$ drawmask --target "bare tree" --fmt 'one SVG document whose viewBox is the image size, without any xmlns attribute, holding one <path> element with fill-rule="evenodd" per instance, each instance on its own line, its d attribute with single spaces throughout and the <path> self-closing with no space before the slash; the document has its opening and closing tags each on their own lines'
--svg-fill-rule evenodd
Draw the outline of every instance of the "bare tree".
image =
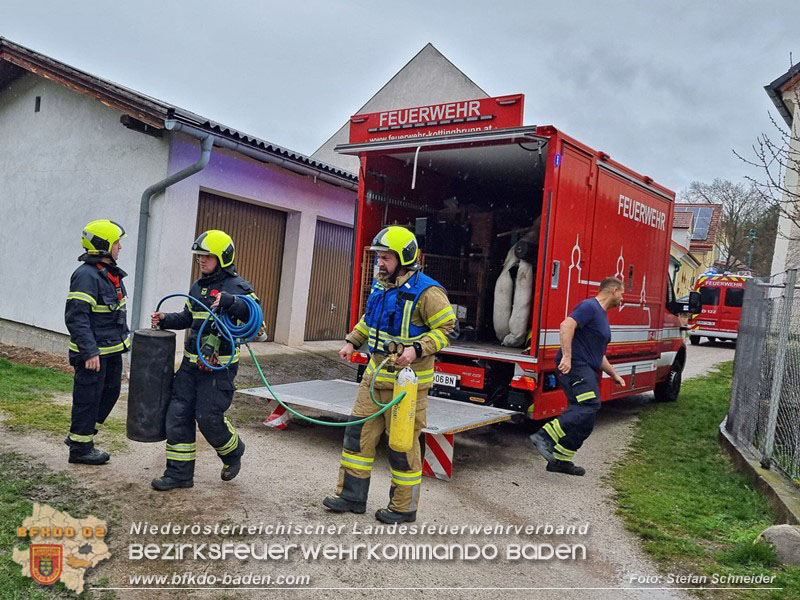
<svg viewBox="0 0 800 600">
<path fill-rule="evenodd" d="M 734 149 L 733 153 L 742 161 L 759 169 L 762 174 L 761 178 L 746 176 L 760 194 L 766 203 L 776 207 L 780 215 L 790 220 L 794 225 L 791 230 L 795 232 L 800 231 L 800 138 L 797 119 L 789 126 L 782 126 L 770 113 L 769 117 L 774 129 L 772 136 L 762 132 L 752 147 L 752 158 L 746 158 Z M 800 106 L 800 87 L 794 91 L 794 103 Z M 782 235 L 791 239 L 800 239 L 797 235 Z"/>
<path fill-rule="evenodd" d="M 716 179 L 709 184 L 696 181 L 691 183 L 688 189 L 681 193 L 680 198 L 681 202 L 715 204 L 721 207 L 720 229 L 715 240 L 715 244 L 719 251 L 723 268 L 728 271 L 738 263 L 746 263 L 751 241 L 748 234 L 751 229 L 755 229 L 770 206 L 758 189 L 753 184 L 735 183 L 728 180 Z"/>
</svg>

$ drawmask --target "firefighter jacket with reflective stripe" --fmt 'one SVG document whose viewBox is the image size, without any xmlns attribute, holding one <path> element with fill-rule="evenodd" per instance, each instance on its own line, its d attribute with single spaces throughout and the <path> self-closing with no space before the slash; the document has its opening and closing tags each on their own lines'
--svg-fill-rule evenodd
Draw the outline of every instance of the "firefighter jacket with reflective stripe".
<svg viewBox="0 0 800 600">
<path fill-rule="evenodd" d="M 385 357 L 384 342 L 393 341 L 409 346 L 416 342 L 420 344 L 423 353 L 410 365 L 418 377 L 419 389 L 429 388 L 433 385 L 434 355 L 449 344 L 449 336 L 455 328 L 455 316 L 446 293 L 438 282 L 418 271 L 412 271 L 399 277 L 393 282 L 382 276 L 377 277 L 368 299 L 365 314 L 346 338 L 357 348 L 366 343 L 372 356 L 363 377 L 368 384 L 374 375 L 377 389 L 393 387 L 396 373 L 386 367 L 376 374 L 377 368 Z"/>
<path fill-rule="evenodd" d="M 65 322 L 70 335 L 69 350 L 71 356 L 76 355 L 85 360 L 97 355 L 107 356 L 126 352 L 130 346 L 126 307 L 127 301 L 125 286 L 122 280 L 127 274 L 115 265 L 101 262 L 98 258 L 84 255 L 79 259 L 85 263 L 78 267 L 72 275 L 65 310 Z"/>
<path fill-rule="evenodd" d="M 230 268 L 219 269 L 210 275 L 202 277 L 192 284 L 189 295 L 198 300 L 205 306 L 210 308 L 219 293 L 224 292 L 234 295 L 249 295 L 260 303 L 250 283 L 241 277 Z M 193 363 L 197 361 L 197 334 L 208 313 L 195 303 L 187 299 L 181 313 L 167 313 L 160 326 L 166 329 L 183 329 L 190 328 L 190 332 L 185 336 L 184 357 Z M 239 353 L 238 347 L 232 348 L 226 337 L 212 327 L 213 316 L 203 331 L 204 337 L 210 334 L 216 335 L 220 341 L 218 361 L 222 364 L 227 363 L 232 351 L 234 354 L 234 362 L 238 361 Z M 249 309 L 242 299 L 235 298 L 234 304 L 226 311 L 229 316 L 239 320 L 247 320 L 249 316 Z"/>
</svg>

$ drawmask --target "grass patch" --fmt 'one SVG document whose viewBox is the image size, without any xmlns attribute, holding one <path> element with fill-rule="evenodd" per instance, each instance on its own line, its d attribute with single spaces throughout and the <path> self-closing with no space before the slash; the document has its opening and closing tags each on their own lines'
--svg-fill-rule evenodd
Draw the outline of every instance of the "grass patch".
<svg viewBox="0 0 800 600">
<path fill-rule="evenodd" d="M 28 457 L 15 453 L 0 453 L 0 600 L 41 600 L 57 598 L 77 598 L 76 594 L 65 588 L 61 582 L 46 587 L 38 585 L 30 578 L 22 576 L 20 566 L 12 560 L 12 547 L 24 548 L 30 542 L 16 537 L 16 529 L 31 513 L 33 502 L 47 504 L 58 510 L 68 512 L 73 518 L 84 518 L 93 513 L 101 518 L 110 512 L 107 501 L 101 510 L 98 498 L 91 492 L 81 488 L 68 476 L 51 472 L 41 465 L 33 463 Z M 85 591 L 79 598 L 90 598 L 89 592 Z M 100 598 L 113 598 L 113 594 L 105 593 Z M 87 590 L 90 586 L 87 580 Z"/>
<path fill-rule="evenodd" d="M 727 412 L 731 386 L 732 363 L 724 363 L 718 372 L 685 382 L 678 402 L 673 404 L 650 404 L 642 411 L 638 428 L 626 457 L 617 463 L 609 477 L 617 495 L 618 509 L 628 528 L 642 538 L 644 548 L 660 565 L 665 572 L 682 573 L 740 575 L 775 574 L 777 578 L 771 587 L 784 587 L 782 591 L 754 591 L 712 592 L 715 598 L 800 599 L 800 567 L 780 568 L 774 550 L 765 543 L 753 544 L 760 532 L 775 523 L 775 515 L 761 494 L 752 488 L 744 475 L 736 472 L 717 441 L 719 425 Z"/>
<path fill-rule="evenodd" d="M 71 410 L 70 405 L 54 401 L 55 394 L 71 393 L 73 376 L 50 368 L 22 365 L 0 358 L 0 410 L 4 415 L 3 425 L 16 431 L 36 430 L 54 434 L 66 435 L 70 428 Z M 104 425 L 101 437 L 111 451 L 120 451 L 126 448 L 124 420 L 117 418 L 109 418 Z"/>
</svg>

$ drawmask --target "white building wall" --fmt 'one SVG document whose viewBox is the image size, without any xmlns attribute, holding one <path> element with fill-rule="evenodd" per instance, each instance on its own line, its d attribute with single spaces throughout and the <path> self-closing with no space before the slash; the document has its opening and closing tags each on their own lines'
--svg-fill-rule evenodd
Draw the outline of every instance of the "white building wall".
<svg viewBox="0 0 800 600">
<path fill-rule="evenodd" d="M 155 197 L 151 205 L 151 219 L 141 323 L 149 323 L 149 315 L 160 298 L 170 293 L 186 293 L 190 283 L 192 260 L 190 249 L 194 240 L 200 190 L 287 212 L 286 241 L 283 259 L 275 342 L 298 346 L 303 343 L 316 223 L 317 218 L 347 226 L 353 226 L 356 191 L 335 186 L 233 153 L 214 147 L 208 166 L 202 171 L 168 188 L 165 193 Z M 199 141 L 180 134 L 173 137 L 170 155 L 170 173 L 175 172 L 196 161 L 200 154 Z M 163 308 L 169 311 L 180 309 L 182 301 L 173 300 Z"/>
<path fill-rule="evenodd" d="M 683 247 L 688 249 L 691 243 L 691 239 L 690 230 L 686 228 L 672 228 L 672 240 Z"/>
<path fill-rule="evenodd" d="M 71 273 L 79 264 L 75 259 L 82 253 L 80 237 L 83 226 L 92 219 L 109 218 L 122 224 L 129 236 L 123 239 L 119 265 L 131 275 L 125 280 L 130 294 L 132 289 L 140 195 L 148 185 L 166 176 L 168 160 L 168 141 L 129 130 L 119 122 L 120 114 L 96 101 L 36 75 L 27 74 L 0 92 L 0 280 L 4 283 L 0 302 L 0 318 L 65 334 L 64 306 Z M 42 97 L 40 112 L 34 112 L 36 96 Z"/>
<path fill-rule="evenodd" d="M 800 228 L 783 214 L 779 217 L 778 230 L 775 245 L 771 270 L 773 274 L 780 274 L 791 268 L 800 268 Z M 784 93 L 784 99 L 788 105 L 794 105 L 790 159 L 797 161 L 797 166 L 793 169 L 786 169 L 784 187 L 789 190 L 793 190 L 796 199 L 800 193 L 800 178 L 797 171 L 800 164 L 800 105 L 795 102 L 795 91 L 791 90 Z M 789 210 L 790 195 L 785 194 L 782 199 L 782 206 L 785 210 Z"/>
</svg>

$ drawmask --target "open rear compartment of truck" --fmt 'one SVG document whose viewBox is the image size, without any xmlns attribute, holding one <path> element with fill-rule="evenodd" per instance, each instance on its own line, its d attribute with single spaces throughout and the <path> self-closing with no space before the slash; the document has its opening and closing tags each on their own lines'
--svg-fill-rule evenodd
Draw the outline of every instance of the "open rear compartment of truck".
<svg viewBox="0 0 800 600">
<path fill-rule="evenodd" d="M 511 409 L 524 412 L 530 403 L 530 393 L 523 393 L 515 400 L 510 384 L 521 364 L 537 364 L 530 345 L 538 337 L 531 335 L 535 283 L 539 280 L 537 269 L 549 140 L 531 127 L 495 134 L 462 134 L 433 139 L 384 144 L 362 158 L 362 190 L 359 205 L 359 232 L 368 232 L 356 237 L 356 277 L 353 288 L 354 314 L 363 314 L 375 273 L 375 253 L 369 250 L 371 235 L 388 225 L 402 225 L 415 232 L 420 245 L 422 270 L 444 286 L 458 318 L 457 335 L 437 357 L 436 383 L 430 395 Z"/>
</svg>

